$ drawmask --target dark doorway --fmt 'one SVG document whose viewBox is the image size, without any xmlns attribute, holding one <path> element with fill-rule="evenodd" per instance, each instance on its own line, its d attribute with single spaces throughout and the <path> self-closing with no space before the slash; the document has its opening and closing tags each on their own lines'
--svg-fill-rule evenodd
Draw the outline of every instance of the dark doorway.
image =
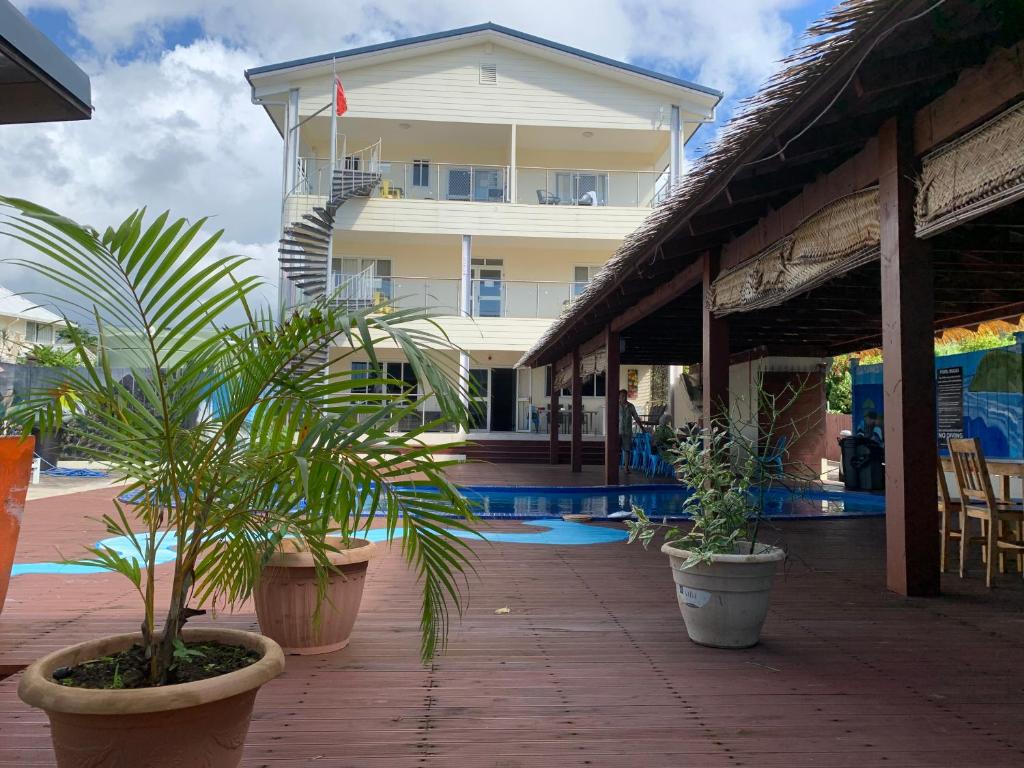
<svg viewBox="0 0 1024 768">
<path fill-rule="evenodd" d="M 514 369 L 506 368 L 491 368 L 491 431 L 515 431 L 516 389 L 516 375 Z"/>
</svg>

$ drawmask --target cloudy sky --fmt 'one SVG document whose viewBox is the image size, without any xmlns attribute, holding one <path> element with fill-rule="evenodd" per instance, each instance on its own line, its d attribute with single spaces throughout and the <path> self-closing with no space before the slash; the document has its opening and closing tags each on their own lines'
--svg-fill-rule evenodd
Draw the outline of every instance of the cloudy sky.
<svg viewBox="0 0 1024 768">
<path fill-rule="evenodd" d="M 489 20 L 590 51 L 684 77 L 724 91 L 728 95 L 720 116 L 726 117 L 738 99 L 752 92 L 773 69 L 776 61 L 798 43 L 804 27 L 834 4 L 829 0 L 529 0 L 484 5 L 463 0 L 389 0 L 385 2 L 286 0 L 13 0 L 16 6 L 91 76 L 95 114 L 90 122 L 0 127 L 0 193 L 36 200 L 83 222 L 98 226 L 118 221 L 141 204 L 190 218 L 212 214 L 215 227 L 226 229 L 222 248 L 254 257 L 253 269 L 268 278 L 268 296 L 273 295 L 280 186 L 280 138 L 261 109 L 252 105 L 242 72 L 248 67 L 473 24 Z M 0 283 L 18 292 L 38 287 L 34 278 L 0 263 Z M 695 155 L 715 134 L 715 126 L 703 128 L 687 152 Z M 0 258 L 12 255 L 12 245 L 0 242 Z"/>
</svg>

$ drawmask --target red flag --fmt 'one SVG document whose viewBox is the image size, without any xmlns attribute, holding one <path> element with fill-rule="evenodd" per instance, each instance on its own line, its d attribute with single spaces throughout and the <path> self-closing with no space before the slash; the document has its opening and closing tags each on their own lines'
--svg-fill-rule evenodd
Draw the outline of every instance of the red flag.
<svg viewBox="0 0 1024 768">
<path fill-rule="evenodd" d="M 347 101 L 340 78 L 335 77 L 336 101 L 336 112 L 337 116 L 342 116 L 348 109 Z"/>
</svg>

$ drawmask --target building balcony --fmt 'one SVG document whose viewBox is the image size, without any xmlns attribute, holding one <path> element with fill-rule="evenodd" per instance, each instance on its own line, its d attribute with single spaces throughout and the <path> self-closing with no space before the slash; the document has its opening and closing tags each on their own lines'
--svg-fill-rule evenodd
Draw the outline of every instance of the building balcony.
<svg viewBox="0 0 1024 768">
<path fill-rule="evenodd" d="M 396 309 L 427 309 L 438 315 L 462 315 L 462 281 L 457 278 L 427 278 L 334 273 L 332 277 L 333 299 L 354 308 L 362 308 L 385 304 Z M 581 294 L 586 283 L 493 279 L 471 279 L 469 305 L 467 315 L 479 318 L 529 318 L 554 319 Z"/>
<path fill-rule="evenodd" d="M 375 194 L 381 198 L 493 203 L 515 203 L 521 205 L 649 208 L 659 203 L 665 195 L 667 172 L 496 166 L 467 164 L 431 163 L 423 161 L 385 161 L 381 163 L 382 181 Z"/>
</svg>

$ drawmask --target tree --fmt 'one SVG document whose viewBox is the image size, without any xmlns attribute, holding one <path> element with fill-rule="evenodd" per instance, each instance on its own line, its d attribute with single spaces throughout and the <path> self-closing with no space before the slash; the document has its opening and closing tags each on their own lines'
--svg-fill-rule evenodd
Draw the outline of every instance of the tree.
<svg viewBox="0 0 1024 768">
<path fill-rule="evenodd" d="M 35 427 L 52 432 L 70 414 L 89 422 L 92 455 L 105 461 L 129 486 L 104 521 L 111 534 L 129 538 L 137 554 L 131 558 L 97 545 L 82 562 L 121 572 L 142 597 L 142 629 L 151 685 L 165 683 L 184 624 L 205 605 L 237 605 L 250 595 L 266 557 L 285 536 L 294 537 L 313 554 L 322 580 L 331 568 L 327 554 L 370 525 L 379 512 L 391 539 L 401 520 L 403 553 L 422 584 L 422 655 L 428 659 L 444 644 L 450 607 L 461 609 L 458 575 L 466 570 L 469 549 L 455 533 L 472 529 L 469 505 L 442 470 L 448 465 L 420 435 L 444 422 L 467 425 L 463 382 L 439 361 L 452 349 L 421 311 L 372 308 L 352 311 L 326 297 L 274 319 L 273 313 L 250 302 L 260 280 L 239 275 L 245 257 L 211 255 L 222 233 L 198 240 L 207 220 L 172 220 L 167 212 L 148 221 L 144 209 L 100 233 L 27 201 L 0 197 L 7 211 L 2 231 L 34 248 L 43 257 L 18 261 L 91 305 L 97 331 L 94 353 L 83 334 L 70 334 L 77 360 L 63 384 L 32 393 L 11 415 L 26 433 Z M 405 432 L 399 426 L 420 404 L 377 362 L 376 347 L 382 339 L 399 348 L 413 368 L 426 396 L 435 398 L 439 419 Z M 157 547 L 168 534 L 176 539 L 169 603 L 162 625 L 157 619 L 155 568 Z M 130 388 L 112 373 L 111 353 L 129 360 L 134 385 Z M 368 371 L 345 370 L 345 361 L 356 355 L 369 361 Z M 339 340 L 350 350 L 330 363 L 322 362 L 323 352 L 336 353 Z M 423 483 L 398 483 L 414 472 L 425 479 Z M 126 350 L 122 338 L 137 338 L 140 343 Z"/>
</svg>

